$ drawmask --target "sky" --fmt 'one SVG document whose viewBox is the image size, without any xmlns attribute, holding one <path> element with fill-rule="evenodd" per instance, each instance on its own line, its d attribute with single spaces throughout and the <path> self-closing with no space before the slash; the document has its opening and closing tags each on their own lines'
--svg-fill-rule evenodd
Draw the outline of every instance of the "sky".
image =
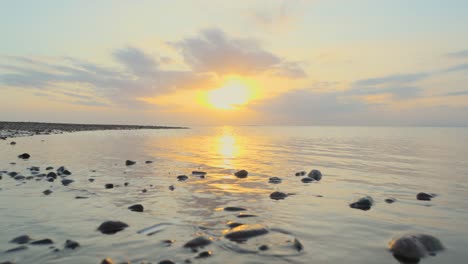
<svg viewBox="0 0 468 264">
<path fill-rule="evenodd" d="M 456 0 L 244 0 L 239 1 L 187 0 L 160 1 L 128 0 L 75 1 L 69 0 L 13 1 L 0 0 L 0 120 L 83 123 L 170 125 L 293 125 L 408 126 L 468 126 L 468 1 Z"/>
</svg>

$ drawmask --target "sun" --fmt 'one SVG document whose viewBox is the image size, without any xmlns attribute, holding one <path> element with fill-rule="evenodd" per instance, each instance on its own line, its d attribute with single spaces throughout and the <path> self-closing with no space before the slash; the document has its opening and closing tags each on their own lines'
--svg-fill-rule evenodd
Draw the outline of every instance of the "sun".
<svg viewBox="0 0 468 264">
<path fill-rule="evenodd" d="M 231 79 L 225 83 L 222 87 L 212 90 L 207 93 L 207 101 L 208 105 L 214 108 L 218 109 L 231 110 L 236 109 L 242 106 L 247 104 L 253 97 L 254 91 L 253 87 L 249 87 L 249 84 L 245 81 L 235 79 Z"/>
</svg>

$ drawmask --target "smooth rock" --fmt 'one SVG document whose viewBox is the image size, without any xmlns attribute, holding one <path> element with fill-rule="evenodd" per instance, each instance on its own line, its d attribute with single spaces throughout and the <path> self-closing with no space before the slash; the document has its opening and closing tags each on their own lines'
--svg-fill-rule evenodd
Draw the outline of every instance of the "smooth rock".
<svg viewBox="0 0 468 264">
<path fill-rule="evenodd" d="M 234 175 L 239 178 L 246 178 L 248 176 L 248 172 L 245 170 L 239 170 L 241 171 L 237 171 Z"/>
<path fill-rule="evenodd" d="M 170 185 L 169 188 L 169 190 L 174 191 L 175 189 L 174 185 Z"/>
<path fill-rule="evenodd" d="M 54 243 L 51 239 L 47 238 L 45 239 L 38 240 L 28 243 L 31 245 L 47 245 L 54 244 Z"/>
<path fill-rule="evenodd" d="M 240 214 L 236 216 L 239 218 L 243 218 L 258 217 L 256 215 L 248 214 L 240 213 Z"/>
<path fill-rule="evenodd" d="M 184 175 L 181 175 L 177 176 L 177 179 L 180 181 L 184 181 L 188 179 L 188 176 Z"/>
<path fill-rule="evenodd" d="M 105 188 L 107 189 L 111 189 L 115 187 L 114 186 L 112 183 L 107 183 L 109 184 L 105 184 Z"/>
<path fill-rule="evenodd" d="M 17 142 L 14 141 L 10 142 L 10 145 L 16 145 L 16 143 Z"/>
<path fill-rule="evenodd" d="M 308 177 L 305 177 L 301 179 L 301 182 L 306 183 L 316 182 L 316 180 L 312 178 Z"/>
<path fill-rule="evenodd" d="M 270 177 L 269 179 L 269 183 L 278 184 L 282 182 L 282 179 L 278 177 Z"/>
<path fill-rule="evenodd" d="M 444 250 L 444 246 L 442 244 L 440 240 L 433 236 L 425 234 L 406 234 L 399 237 L 392 239 L 389 243 L 389 249 L 397 259 L 416 262 L 425 257 L 429 255 L 435 255 L 436 252 Z"/>
<path fill-rule="evenodd" d="M 206 258 L 212 256 L 212 251 L 202 251 L 204 252 L 200 252 L 196 258 Z"/>
<path fill-rule="evenodd" d="M 434 197 L 433 195 L 422 192 L 421 192 L 419 193 L 418 193 L 416 197 L 417 199 L 418 200 L 429 201 Z"/>
<path fill-rule="evenodd" d="M 47 178 L 47 181 L 49 182 L 53 182 L 56 180 L 53 178 Z"/>
<path fill-rule="evenodd" d="M 87 199 L 90 197 L 79 196 L 75 196 L 75 199 Z"/>
<path fill-rule="evenodd" d="M 106 258 L 104 259 L 99 263 L 102 264 L 115 264 L 115 262 L 110 258 Z"/>
<path fill-rule="evenodd" d="M 25 179 L 25 176 L 19 175 L 18 175 L 13 178 L 16 180 L 21 180 Z"/>
<path fill-rule="evenodd" d="M 25 153 L 18 155 L 18 158 L 23 159 L 29 159 L 30 157 L 30 155 L 28 153 Z"/>
<path fill-rule="evenodd" d="M 258 248 L 260 251 L 264 251 L 269 250 L 269 249 L 268 245 L 262 245 Z"/>
<path fill-rule="evenodd" d="M 20 246 L 6 250 L 5 253 L 8 253 L 20 251 L 28 249 L 28 247 L 23 245 L 21 246 Z"/>
<path fill-rule="evenodd" d="M 318 170 L 314 169 L 312 170 L 311 170 L 307 176 L 316 180 L 316 181 L 320 181 L 322 177 L 322 173 Z"/>
<path fill-rule="evenodd" d="M 199 236 L 189 241 L 185 244 L 184 245 L 185 248 L 190 248 L 195 249 L 201 247 L 207 246 L 208 245 L 212 243 L 211 239 L 209 239 L 203 236 Z"/>
<path fill-rule="evenodd" d="M 365 196 L 365 197 L 360 198 L 354 202 L 349 205 L 351 208 L 363 210 L 365 211 L 370 209 L 372 207 L 373 203 L 373 199 L 369 196 Z"/>
<path fill-rule="evenodd" d="M 44 195 L 48 195 L 52 193 L 54 191 L 52 191 L 48 189 L 46 190 L 44 190 L 43 193 Z"/>
<path fill-rule="evenodd" d="M 207 174 L 206 172 L 200 171 L 192 171 L 192 174 L 195 175 L 200 175 L 198 176 L 202 175 L 203 175 L 203 176 Z"/>
<path fill-rule="evenodd" d="M 50 166 L 45 168 L 47 169 L 45 170 L 53 170 L 54 168 Z"/>
<path fill-rule="evenodd" d="M 31 238 L 29 235 L 22 235 L 20 236 L 19 236 L 9 241 L 10 243 L 23 244 L 29 243 L 32 239 Z"/>
<path fill-rule="evenodd" d="M 105 222 L 104 222 L 99 226 L 97 230 L 104 234 L 114 234 L 118 232 L 123 230 L 129 226 L 125 223 L 120 221 L 107 221 Z"/>
<path fill-rule="evenodd" d="M 136 164 L 136 162 L 131 160 L 126 160 L 125 164 L 126 166 L 130 166 Z"/>
<path fill-rule="evenodd" d="M 74 182 L 74 180 L 68 179 L 63 179 L 61 182 L 64 186 L 68 186 L 70 184 Z"/>
<path fill-rule="evenodd" d="M 386 201 L 385 202 L 390 204 L 396 202 L 396 199 L 394 198 L 388 198 L 384 200 Z"/>
<path fill-rule="evenodd" d="M 129 206 L 128 209 L 135 212 L 142 212 L 144 211 L 144 207 L 140 204 L 134 204 L 136 205 Z"/>
<path fill-rule="evenodd" d="M 302 176 L 306 175 L 306 172 L 304 171 L 300 171 L 302 172 L 297 172 L 296 171 L 295 176 Z"/>
<path fill-rule="evenodd" d="M 57 178 L 57 174 L 54 172 L 50 172 L 45 176 L 48 178 L 52 178 L 56 179 Z"/>
<path fill-rule="evenodd" d="M 251 238 L 254 237 L 266 234 L 269 233 L 267 229 L 260 225 L 241 225 L 229 231 L 224 237 L 232 241 L 238 242 L 242 242 L 246 241 Z"/>
<path fill-rule="evenodd" d="M 10 172 L 7 174 L 11 177 L 14 177 L 18 175 L 18 173 L 16 172 Z"/>
<path fill-rule="evenodd" d="M 231 222 L 231 221 L 227 223 L 227 226 L 231 228 L 231 229 L 234 228 L 238 227 L 239 226 L 244 225 L 243 223 Z"/>
<path fill-rule="evenodd" d="M 72 240 L 66 240 L 65 245 L 64 243 L 64 248 L 73 249 L 74 249 L 80 246 L 81 245 L 77 242 Z"/>
<path fill-rule="evenodd" d="M 96 180 L 92 178 L 89 178 L 88 181 L 90 182 L 94 182 Z"/>
<path fill-rule="evenodd" d="M 225 206 L 224 211 L 243 211 L 247 210 L 247 209 L 239 207 L 226 207 Z"/>
<path fill-rule="evenodd" d="M 147 164 L 153 163 L 153 161 L 148 161 L 150 160 L 144 162 Z"/>
<path fill-rule="evenodd" d="M 299 252 L 303 250 L 303 246 L 301 242 L 296 238 L 295 238 L 293 243 L 293 247 Z"/>
<path fill-rule="evenodd" d="M 271 192 L 270 197 L 271 199 L 278 200 L 285 199 L 288 195 L 285 193 L 276 191 L 272 193 Z"/>
</svg>

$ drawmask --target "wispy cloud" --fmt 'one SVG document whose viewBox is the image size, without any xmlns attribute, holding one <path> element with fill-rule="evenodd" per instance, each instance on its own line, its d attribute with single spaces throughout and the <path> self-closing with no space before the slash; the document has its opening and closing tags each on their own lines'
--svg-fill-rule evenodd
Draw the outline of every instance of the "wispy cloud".
<svg viewBox="0 0 468 264">
<path fill-rule="evenodd" d="M 463 50 L 459 51 L 453 52 L 446 54 L 448 57 L 455 58 L 468 58 L 468 50 Z"/>
<path fill-rule="evenodd" d="M 464 91 L 449 92 L 442 95 L 443 96 L 461 96 L 468 95 L 468 90 L 462 90 Z"/>
</svg>

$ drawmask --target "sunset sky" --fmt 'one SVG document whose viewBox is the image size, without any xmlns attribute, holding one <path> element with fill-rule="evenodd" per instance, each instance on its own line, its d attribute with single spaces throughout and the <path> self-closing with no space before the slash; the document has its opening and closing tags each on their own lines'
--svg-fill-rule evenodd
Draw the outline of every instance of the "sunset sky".
<svg viewBox="0 0 468 264">
<path fill-rule="evenodd" d="M 120 0 L 80 1 L 49 0 L 33 1 L 0 1 L 0 120 L 87 123 L 189 125 L 409 125 L 468 126 L 468 0 L 303 0 L 225 1 L 203 0 L 166 1 Z"/>
</svg>

